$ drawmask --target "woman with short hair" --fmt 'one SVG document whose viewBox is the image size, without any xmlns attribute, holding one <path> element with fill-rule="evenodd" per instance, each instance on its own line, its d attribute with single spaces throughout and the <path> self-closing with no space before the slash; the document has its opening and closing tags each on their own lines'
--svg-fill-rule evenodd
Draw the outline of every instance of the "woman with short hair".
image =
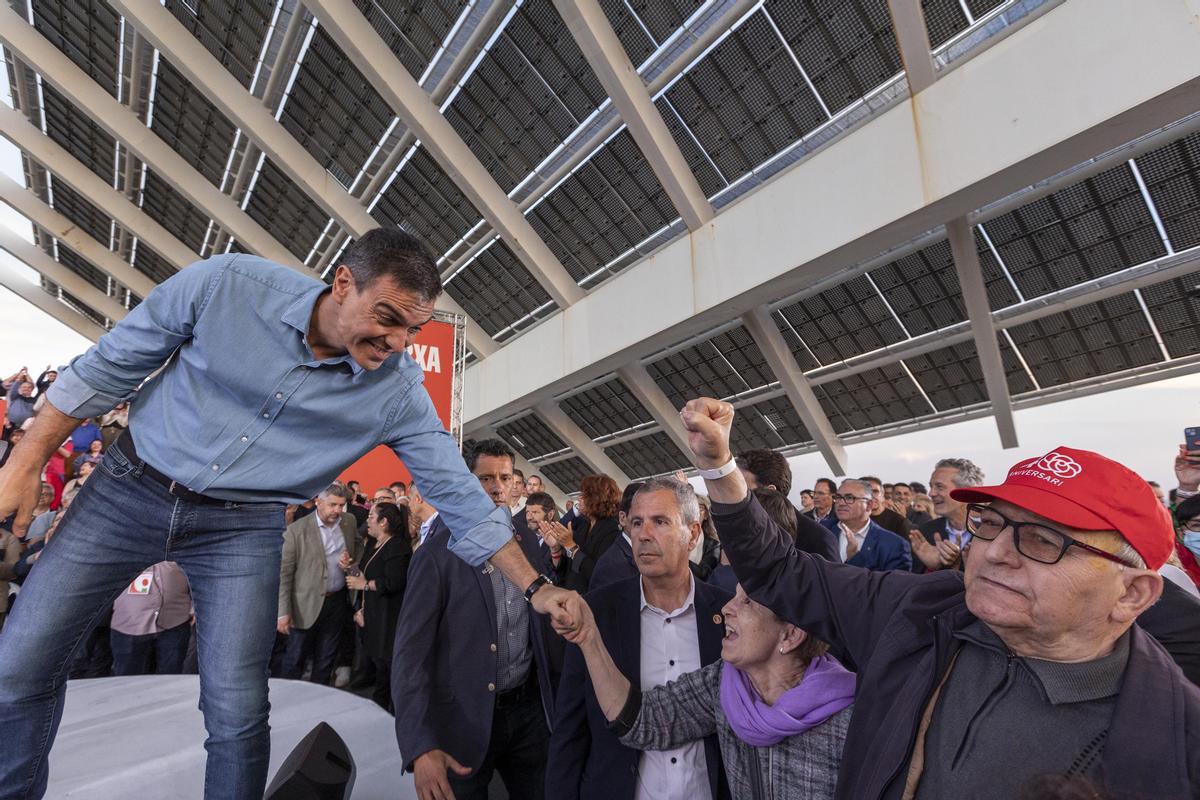
<svg viewBox="0 0 1200 800">
<path fill-rule="evenodd" d="M 748 597 L 739 584 L 736 595 L 723 609 L 726 629 L 721 660 L 642 693 L 617 668 L 599 634 L 589 608 L 582 603 L 583 614 L 573 631 L 563 632 L 583 653 L 599 706 L 623 745 L 640 750 L 668 750 L 716 733 L 732 797 L 775 800 L 833 798 L 855 692 L 855 676 L 826 652 L 827 646 Z"/>
</svg>

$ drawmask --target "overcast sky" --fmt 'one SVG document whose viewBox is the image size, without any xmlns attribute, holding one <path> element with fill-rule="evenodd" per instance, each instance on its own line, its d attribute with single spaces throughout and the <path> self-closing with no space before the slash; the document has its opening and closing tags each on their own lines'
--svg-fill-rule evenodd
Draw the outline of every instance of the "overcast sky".
<svg viewBox="0 0 1200 800">
<path fill-rule="evenodd" d="M 1025 456 L 1040 455 L 1060 445 L 1096 450 L 1135 469 L 1145 477 L 1173 487 L 1172 458 L 1185 426 L 1200 426 L 1200 374 L 1198 374 L 1015 412 L 1020 446 L 1012 450 L 1001 450 L 994 420 L 986 418 L 911 433 L 847 448 L 849 468 L 853 475 L 878 474 L 884 481 L 913 480 L 927 481 L 934 462 L 948 456 L 969 457 L 983 468 L 989 479 L 1001 480 L 1009 467 Z M 89 345 L 83 337 L 0 286 L 0 374 L 6 377 L 24 365 L 37 374 L 48 364 L 63 365 Z M 792 459 L 795 493 L 830 472 L 819 455 L 811 454 Z M 16 181 L 24 182 L 18 151 L 0 136 L 0 168 Z M 5 204 L 0 202 L 0 221 L 31 240 L 30 223 Z M 36 274 L 0 250 L 0 260 L 17 266 L 32 284 L 36 282 Z M 8 81 L 0 61 L 0 100 L 12 105 L 7 95 Z"/>
</svg>

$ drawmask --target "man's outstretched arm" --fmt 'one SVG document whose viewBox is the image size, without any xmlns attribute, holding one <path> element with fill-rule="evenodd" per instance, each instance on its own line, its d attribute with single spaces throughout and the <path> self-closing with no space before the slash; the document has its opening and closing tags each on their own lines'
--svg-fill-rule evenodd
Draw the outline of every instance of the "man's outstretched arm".
<svg viewBox="0 0 1200 800">
<path fill-rule="evenodd" d="M 49 459 L 82 420 L 63 414 L 48 401 L 35 417 L 33 424 L 15 447 L 5 466 L 0 472 L 0 520 L 16 512 L 12 533 L 19 537 L 25 537 L 39 496 L 41 471 Z"/>
</svg>

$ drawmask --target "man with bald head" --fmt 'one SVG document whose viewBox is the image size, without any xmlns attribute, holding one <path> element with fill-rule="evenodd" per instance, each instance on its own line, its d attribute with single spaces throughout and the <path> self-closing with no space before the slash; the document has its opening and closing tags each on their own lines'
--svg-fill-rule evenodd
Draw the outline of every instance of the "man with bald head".
<svg viewBox="0 0 1200 800">
<path fill-rule="evenodd" d="M 1200 797 L 1200 691 L 1136 621 L 1161 595 L 1164 581 L 1156 571 L 1171 553 L 1174 537 L 1169 515 L 1137 473 L 1098 454 L 1064 447 L 1018 462 L 1001 485 L 952 489 L 952 499 L 969 505 L 964 522 L 971 535 L 963 572 L 947 569 L 919 576 L 901 571 L 875 572 L 828 563 L 799 551 L 760 507 L 732 462 L 728 438 L 735 410 L 728 403 L 704 399 L 689 402 L 681 415 L 697 465 L 705 479 L 724 549 L 746 593 L 784 619 L 849 652 L 858 667 L 858 692 L 835 797 L 850 800 L 959 797 L 1005 800 L 1022 795 L 1033 780 L 1085 779 L 1098 787 L 1092 796 L 1132 796 L 1171 800 Z"/>
</svg>

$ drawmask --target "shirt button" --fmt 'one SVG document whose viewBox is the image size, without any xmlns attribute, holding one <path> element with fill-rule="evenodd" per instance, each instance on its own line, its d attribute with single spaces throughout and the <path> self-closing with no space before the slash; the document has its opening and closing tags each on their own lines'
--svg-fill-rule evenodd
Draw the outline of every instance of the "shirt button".
<svg viewBox="0 0 1200 800">
<path fill-rule="evenodd" d="M 269 414 L 268 412 L 264 412 L 262 415 L 263 418 L 269 418 Z"/>
<path fill-rule="evenodd" d="M 675 757 L 671 757 L 670 761 L 672 764 L 676 764 L 677 762 L 677 758 Z"/>
<path fill-rule="evenodd" d="M 674 666 L 675 665 L 675 661 L 674 660 L 670 660 L 669 663 L 670 666 Z"/>
<path fill-rule="evenodd" d="M 248 436 L 244 435 L 242 435 L 240 440 L 243 442 L 247 442 L 248 440 Z"/>
<path fill-rule="evenodd" d="M 212 470 L 215 471 L 219 471 L 220 467 L 219 464 L 213 464 L 212 466 Z"/>
<path fill-rule="evenodd" d="M 278 392 L 274 395 L 277 400 L 283 398 L 283 394 Z"/>
<path fill-rule="evenodd" d="M 666 624 L 670 624 L 671 623 L 671 619 L 669 618 L 668 617 L 665 621 Z"/>
<path fill-rule="evenodd" d="M 491 653 L 492 652 L 497 652 L 497 645 L 493 642 L 490 646 Z"/>
<path fill-rule="evenodd" d="M 495 684 L 493 683 L 488 683 L 487 687 L 489 692 L 494 692 L 495 690 Z"/>
</svg>

